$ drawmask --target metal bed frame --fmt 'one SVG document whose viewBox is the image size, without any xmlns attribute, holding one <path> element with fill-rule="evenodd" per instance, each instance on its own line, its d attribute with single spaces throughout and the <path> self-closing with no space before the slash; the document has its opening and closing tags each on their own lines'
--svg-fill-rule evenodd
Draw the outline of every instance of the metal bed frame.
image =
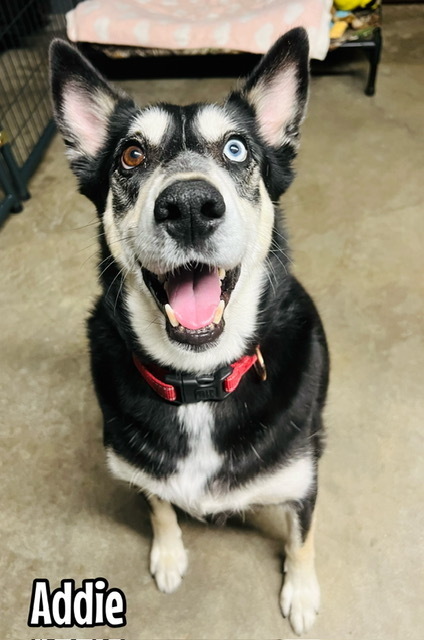
<svg viewBox="0 0 424 640">
<path fill-rule="evenodd" d="M 47 59 L 48 46 L 53 37 L 65 34 L 65 12 L 76 4 L 70 0 L 1 0 L 0 5 L 0 226 L 10 213 L 16 213 L 22 210 L 24 201 L 29 198 L 28 183 L 55 131 L 50 104 Z"/>
</svg>

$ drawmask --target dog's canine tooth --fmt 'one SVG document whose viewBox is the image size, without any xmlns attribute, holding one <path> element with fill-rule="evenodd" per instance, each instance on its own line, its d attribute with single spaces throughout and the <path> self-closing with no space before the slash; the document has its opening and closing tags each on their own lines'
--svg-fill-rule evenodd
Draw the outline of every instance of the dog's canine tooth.
<svg viewBox="0 0 424 640">
<path fill-rule="evenodd" d="M 169 304 L 165 304 L 164 308 L 169 321 L 173 327 L 178 327 L 179 323 L 176 318 L 175 314 L 172 308 Z"/>
<path fill-rule="evenodd" d="M 221 299 L 219 304 L 216 310 L 215 314 L 213 318 L 213 323 L 218 325 L 222 318 L 225 307 L 225 301 Z"/>
<path fill-rule="evenodd" d="M 166 279 L 166 274 L 161 274 L 157 276 L 157 278 L 159 282 L 159 283 L 164 284 L 164 283 Z"/>
<path fill-rule="evenodd" d="M 221 281 L 225 278 L 226 273 L 225 269 L 221 268 L 218 269 L 218 274 Z"/>
</svg>

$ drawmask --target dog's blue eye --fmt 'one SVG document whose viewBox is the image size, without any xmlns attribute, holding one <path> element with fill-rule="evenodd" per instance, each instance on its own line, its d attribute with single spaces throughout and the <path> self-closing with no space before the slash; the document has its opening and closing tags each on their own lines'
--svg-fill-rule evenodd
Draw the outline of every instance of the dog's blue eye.
<svg viewBox="0 0 424 640">
<path fill-rule="evenodd" d="M 226 144 L 223 151 L 224 154 L 229 160 L 237 162 L 242 162 L 246 159 L 247 155 L 247 148 L 241 140 L 233 138 L 229 140 Z"/>
</svg>

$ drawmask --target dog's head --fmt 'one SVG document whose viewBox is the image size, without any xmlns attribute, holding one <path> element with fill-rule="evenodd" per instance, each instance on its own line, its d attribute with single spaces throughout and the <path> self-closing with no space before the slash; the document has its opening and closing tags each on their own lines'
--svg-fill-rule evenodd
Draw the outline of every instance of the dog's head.
<svg viewBox="0 0 424 640">
<path fill-rule="evenodd" d="M 266 262 L 270 252 L 275 222 L 275 203 L 292 180 L 291 162 L 294 156 L 307 97 L 308 71 L 308 43 L 304 29 L 295 29 L 279 39 L 265 56 L 240 89 L 230 94 L 223 104 L 196 104 L 183 107 L 164 104 L 139 109 L 127 95 L 112 88 L 77 50 L 63 41 L 55 40 L 51 47 L 52 89 L 56 121 L 67 145 L 71 166 L 79 181 L 81 191 L 95 203 L 99 212 L 108 248 L 124 279 L 121 294 L 132 327 L 146 351 L 165 365 L 195 370 L 204 369 L 241 356 L 256 330 L 260 298 L 266 283 Z"/>
</svg>

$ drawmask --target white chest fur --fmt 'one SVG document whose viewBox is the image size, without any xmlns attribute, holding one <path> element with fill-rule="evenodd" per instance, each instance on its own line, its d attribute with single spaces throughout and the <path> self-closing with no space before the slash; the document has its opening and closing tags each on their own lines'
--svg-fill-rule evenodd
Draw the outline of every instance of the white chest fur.
<svg viewBox="0 0 424 640">
<path fill-rule="evenodd" d="M 223 464 L 223 459 L 214 448 L 211 435 L 214 424 L 214 415 L 207 403 L 201 403 L 178 407 L 178 418 L 188 437 L 189 443 L 189 454 L 179 461 L 175 472 L 165 480 L 159 480 L 142 470 L 128 463 L 110 448 L 107 452 L 108 465 L 113 475 L 138 487 L 147 494 L 153 494 L 176 505 L 197 517 L 224 511 L 243 511 L 254 505 L 265 504 L 273 504 L 302 499 L 306 496 L 314 480 L 313 462 L 309 456 L 298 458 L 271 473 L 257 476 L 241 487 L 227 491 L 222 487 L 208 486 L 208 482 L 217 472 Z"/>
</svg>

